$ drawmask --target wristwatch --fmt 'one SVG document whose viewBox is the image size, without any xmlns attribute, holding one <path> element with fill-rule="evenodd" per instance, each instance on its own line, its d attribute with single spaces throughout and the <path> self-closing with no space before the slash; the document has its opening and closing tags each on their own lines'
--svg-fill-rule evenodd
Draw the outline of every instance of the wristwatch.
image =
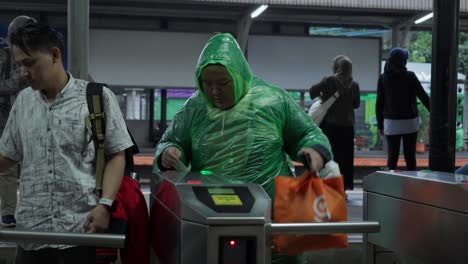
<svg viewBox="0 0 468 264">
<path fill-rule="evenodd" d="M 103 205 L 111 212 L 114 212 L 116 203 L 115 204 L 114 200 L 106 198 L 100 198 L 99 202 L 98 203 L 98 204 Z"/>
</svg>

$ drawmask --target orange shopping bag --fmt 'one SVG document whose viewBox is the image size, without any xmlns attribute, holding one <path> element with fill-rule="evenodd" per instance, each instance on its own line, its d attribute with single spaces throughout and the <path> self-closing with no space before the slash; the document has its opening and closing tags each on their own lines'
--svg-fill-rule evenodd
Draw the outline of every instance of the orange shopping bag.
<svg viewBox="0 0 468 264">
<path fill-rule="evenodd" d="M 300 223 L 323 222 L 338 222 L 347 220 L 347 211 L 346 202 L 344 196 L 343 176 L 332 177 L 328 177 L 324 179 L 318 177 L 307 171 L 299 178 L 277 176 L 275 179 L 274 223 Z M 330 248 L 345 248 L 349 245 L 346 234 L 321 234 L 319 235 L 276 235 L 274 238 L 275 249 L 283 254 L 294 255 L 307 251 Z"/>
</svg>

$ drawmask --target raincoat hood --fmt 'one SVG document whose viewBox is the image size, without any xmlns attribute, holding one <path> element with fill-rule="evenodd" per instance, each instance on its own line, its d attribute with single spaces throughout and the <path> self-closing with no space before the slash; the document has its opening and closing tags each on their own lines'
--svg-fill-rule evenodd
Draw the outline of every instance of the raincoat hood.
<svg viewBox="0 0 468 264">
<path fill-rule="evenodd" d="M 197 87 L 202 94 L 205 95 L 201 87 L 200 80 L 202 70 L 208 65 L 213 64 L 220 64 L 226 67 L 234 82 L 234 89 L 235 105 L 248 93 L 253 76 L 252 72 L 238 44 L 232 35 L 228 33 L 221 33 L 223 34 L 218 34 L 210 38 L 204 48 L 198 60 L 195 79 Z"/>
</svg>

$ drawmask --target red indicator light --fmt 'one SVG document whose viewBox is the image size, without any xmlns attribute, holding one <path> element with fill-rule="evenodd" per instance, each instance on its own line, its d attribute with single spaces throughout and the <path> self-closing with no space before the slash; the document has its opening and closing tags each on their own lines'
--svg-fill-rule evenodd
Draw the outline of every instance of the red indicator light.
<svg viewBox="0 0 468 264">
<path fill-rule="evenodd" d="M 190 184 L 197 185 L 198 184 L 202 184 L 202 181 L 198 180 L 187 180 L 187 183 Z"/>
<path fill-rule="evenodd" d="M 230 240 L 229 243 L 230 246 L 233 247 L 237 244 L 236 243 L 234 240 Z"/>
</svg>

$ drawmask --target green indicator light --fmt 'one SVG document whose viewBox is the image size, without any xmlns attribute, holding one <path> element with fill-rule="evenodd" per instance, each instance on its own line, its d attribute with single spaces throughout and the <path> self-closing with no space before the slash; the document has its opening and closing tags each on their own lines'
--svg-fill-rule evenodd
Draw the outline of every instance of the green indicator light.
<svg viewBox="0 0 468 264">
<path fill-rule="evenodd" d="M 204 176 L 208 175 L 212 175 L 213 173 L 211 171 L 207 170 L 201 170 L 200 173 L 202 175 L 206 175 Z"/>
</svg>

